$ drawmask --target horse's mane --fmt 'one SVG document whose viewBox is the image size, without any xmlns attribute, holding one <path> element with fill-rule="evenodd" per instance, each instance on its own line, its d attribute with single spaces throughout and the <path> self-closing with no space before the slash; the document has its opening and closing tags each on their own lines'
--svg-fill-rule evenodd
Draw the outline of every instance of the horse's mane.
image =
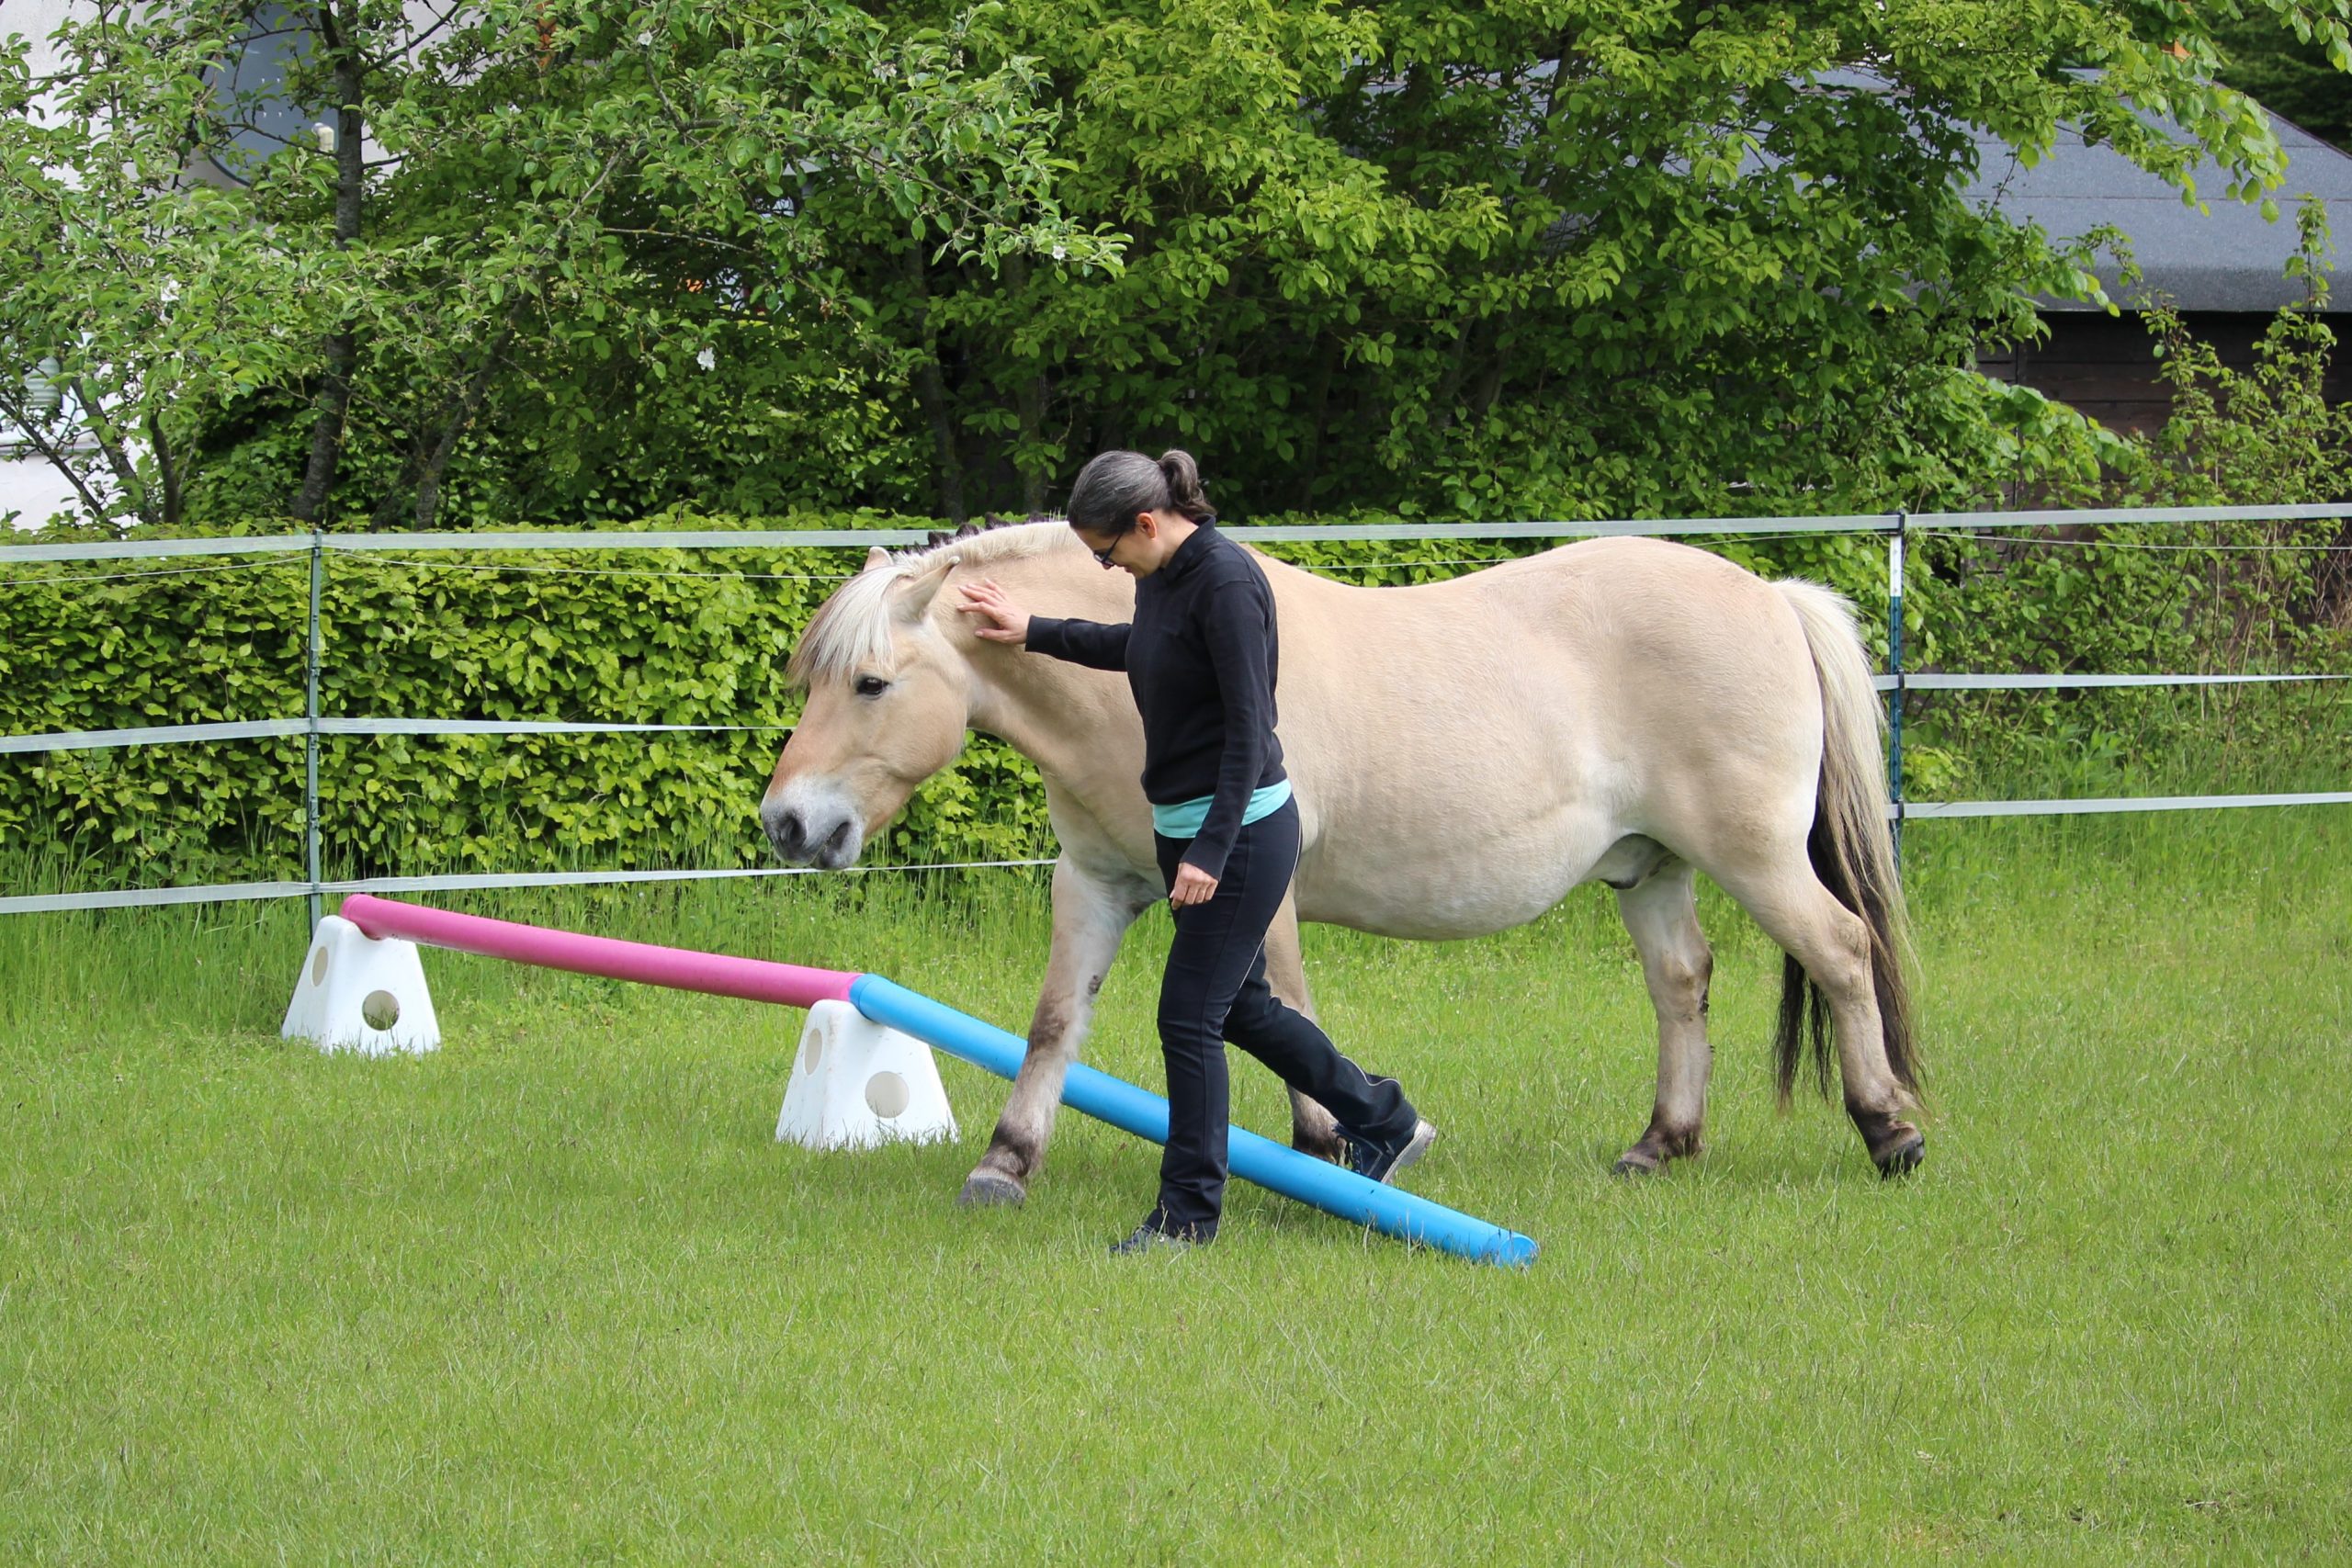
<svg viewBox="0 0 2352 1568">
<path fill-rule="evenodd" d="M 803 689 L 816 680 L 845 678 L 862 667 L 888 664 L 891 648 L 891 592 L 938 565 L 941 556 L 952 556 L 957 563 L 978 566 L 1042 555 L 1069 538 L 1067 525 L 1060 519 L 1019 521 L 993 518 L 984 525 L 967 524 L 955 533 L 935 532 L 927 544 L 895 553 L 886 562 L 848 580 L 820 606 L 786 664 L 787 679 Z"/>
</svg>

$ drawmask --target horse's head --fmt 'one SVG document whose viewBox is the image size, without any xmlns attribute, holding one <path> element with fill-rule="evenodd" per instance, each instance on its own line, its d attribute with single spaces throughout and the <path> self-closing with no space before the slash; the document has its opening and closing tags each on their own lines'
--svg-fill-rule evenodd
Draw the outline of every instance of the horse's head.
<svg viewBox="0 0 2352 1568">
<path fill-rule="evenodd" d="M 930 612 L 958 557 L 953 550 L 936 552 L 911 562 L 894 562 L 879 548 L 870 552 L 865 571 L 842 585 L 819 610 L 786 669 L 791 679 L 808 693 L 802 716 L 782 752 L 762 804 L 762 825 L 785 863 L 837 870 L 855 861 L 867 839 L 903 806 L 918 786 L 957 757 L 964 744 L 970 696 L 967 666 Z"/>
</svg>

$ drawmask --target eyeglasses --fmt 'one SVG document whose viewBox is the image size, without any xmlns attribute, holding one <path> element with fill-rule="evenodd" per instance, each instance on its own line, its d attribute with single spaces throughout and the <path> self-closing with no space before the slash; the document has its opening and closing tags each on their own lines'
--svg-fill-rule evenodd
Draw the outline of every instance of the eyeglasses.
<svg viewBox="0 0 2352 1568">
<path fill-rule="evenodd" d="M 1114 568 L 1115 564 L 1113 558 L 1116 545 L 1115 539 L 1112 547 L 1098 550 L 1090 548 L 1089 552 L 1100 566 L 1107 570 Z"/>
</svg>

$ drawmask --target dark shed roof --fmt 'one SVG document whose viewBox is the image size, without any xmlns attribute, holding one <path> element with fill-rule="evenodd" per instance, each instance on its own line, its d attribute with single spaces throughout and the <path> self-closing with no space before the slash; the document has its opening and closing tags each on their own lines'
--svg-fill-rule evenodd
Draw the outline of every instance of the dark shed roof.
<svg viewBox="0 0 2352 1568">
<path fill-rule="evenodd" d="M 2006 143 L 1980 133 L 1981 168 L 1969 194 L 1991 204 L 2012 221 L 2036 221 L 2055 239 L 2075 239 L 2104 224 L 2128 234 L 2145 283 L 2186 311 L 2269 312 L 2304 299 L 2302 284 L 2282 273 L 2299 241 L 2293 209 L 2299 197 L 2314 194 L 2328 205 L 2332 233 L 2342 242 L 2352 229 L 2352 158 L 2273 114 L 2272 126 L 2289 159 L 2285 184 L 2275 193 L 2281 217 L 2267 222 L 2255 206 L 2222 197 L 2228 178 L 2210 160 L 2199 164 L 2196 183 L 2210 210 L 2185 206 L 2177 191 L 2106 145 L 2086 145 L 2076 127 L 2065 127 L 2047 159 L 2029 170 Z M 2104 257 L 2095 270 L 2111 294 L 2119 288 L 2118 267 Z M 2352 288 L 2331 297 L 2329 313 L 2352 311 Z M 2044 300 L 2047 310 L 2082 310 L 2095 308 L 2075 301 Z"/>
</svg>

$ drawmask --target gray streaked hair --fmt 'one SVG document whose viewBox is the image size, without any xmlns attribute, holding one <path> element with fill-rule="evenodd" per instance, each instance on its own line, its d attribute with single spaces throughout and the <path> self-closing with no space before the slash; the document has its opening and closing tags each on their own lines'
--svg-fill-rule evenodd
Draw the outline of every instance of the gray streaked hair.
<svg viewBox="0 0 2352 1568">
<path fill-rule="evenodd" d="M 1196 523 L 1213 522 L 1216 514 L 1205 497 L 1194 459 L 1186 452 L 1171 448 L 1156 460 L 1137 451 L 1115 450 L 1099 454 L 1086 464 L 1073 485 L 1069 506 L 1070 526 L 1115 538 L 1133 531 L 1139 513 L 1149 511 L 1177 511 Z"/>
</svg>

